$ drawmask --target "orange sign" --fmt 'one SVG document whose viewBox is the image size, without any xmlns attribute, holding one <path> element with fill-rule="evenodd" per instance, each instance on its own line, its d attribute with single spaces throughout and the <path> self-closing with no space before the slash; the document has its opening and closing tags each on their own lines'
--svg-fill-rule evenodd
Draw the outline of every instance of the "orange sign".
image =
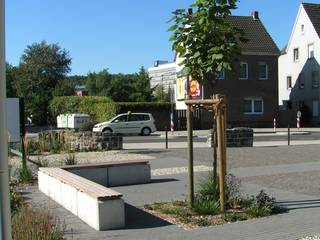
<svg viewBox="0 0 320 240">
<path fill-rule="evenodd" d="M 189 96 L 194 97 L 201 97 L 201 88 L 199 83 L 198 82 L 198 81 L 191 79 L 191 75 L 189 81 Z"/>
</svg>

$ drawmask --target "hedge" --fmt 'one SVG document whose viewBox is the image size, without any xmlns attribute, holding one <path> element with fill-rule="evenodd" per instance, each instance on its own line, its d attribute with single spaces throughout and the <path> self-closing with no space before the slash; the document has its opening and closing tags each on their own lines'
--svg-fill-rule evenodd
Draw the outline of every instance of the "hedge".
<svg viewBox="0 0 320 240">
<path fill-rule="evenodd" d="M 92 117 L 93 121 L 102 122 L 107 120 L 119 113 L 124 113 L 129 111 L 134 112 L 154 112 L 160 110 L 171 110 L 171 103 L 147 102 L 113 102 L 110 98 L 106 97 L 88 96 L 81 97 L 75 96 L 66 96 L 64 97 L 55 97 L 50 103 L 50 108 L 52 115 L 56 117 L 56 116 L 60 114 L 75 113 L 84 113 L 88 114 Z"/>
<path fill-rule="evenodd" d="M 171 108 L 171 104 L 169 103 L 149 102 L 117 102 L 116 101 L 117 113 L 123 113 L 129 111 L 133 112 L 142 111 L 149 111 L 166 110 L 170 110 Z"/>
<path fill-rule="evenodd" d="M 93 121 L 102 122 L 116 115 L 117 113 L 117 109 L 116 105 L 110 98 L 106 97 L 87 96 L 83 97 L 73 96 L 68 96 L 64 97 L 55 97 L 50 103 L 50 109 L 53 116 L 56 116 L 60 114 L 73 113 L 82 113 L 89 114 L 92 118 Z"/>
</svg>

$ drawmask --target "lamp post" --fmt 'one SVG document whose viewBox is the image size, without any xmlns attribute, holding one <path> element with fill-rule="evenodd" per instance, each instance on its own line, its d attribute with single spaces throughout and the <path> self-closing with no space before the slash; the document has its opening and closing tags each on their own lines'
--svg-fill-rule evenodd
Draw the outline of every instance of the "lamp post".
<svg viewBox="0 0 320 240">
<path fill-rule="evenodd" d="M 0 114 L 0 177 L 0 240 L 11 240 L 11 221 L 10 212 L 9 189 L 9 185 L 8 162 L 8 143 L 7 139 L 6 116 L 6 109 L 5 105 L 6 93 L 5 70 L 5 7 L 5 0 L 0 0 Z"/>
</svg>

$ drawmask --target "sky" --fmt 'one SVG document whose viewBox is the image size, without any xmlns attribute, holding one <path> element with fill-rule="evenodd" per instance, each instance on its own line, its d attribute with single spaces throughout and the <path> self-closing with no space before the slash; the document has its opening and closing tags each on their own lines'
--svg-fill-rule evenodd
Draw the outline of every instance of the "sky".
<svg viewBox="0 0 320 240">
<path fill-rule="evenodd" d="M 58 43 L 60 47 L 67 50 L 72 60 L 70 75 L 85 75 L 89 72 L 100 71 L 107 68 L 111 73 L 130 73 L 137 72 L 142 65 L 146 68 L 152 67 L 154 60 L 165 60 L 172 61 L 174 56 L 169 38 L 171 33 L 167 31 L 170 25 L 166 22 L 172 15 L 172 11 L 178 8 L 187 8 L 194 0 L 55 0 L 6 0 L 6 61 L 13 65 L 18 65 L 24 50 L 30 44 L 44 40 L 50 43 Z M 261 20 L 279 48 L 283 48 L 288 41 L 301 1 L 297 0 L 239 0 L 237 9 L 232 14 L 247 16 L 254 10 L 258 11 Z M 320 3 L 320 0 L 307 0 L 303 2 Z"/>
</svg>

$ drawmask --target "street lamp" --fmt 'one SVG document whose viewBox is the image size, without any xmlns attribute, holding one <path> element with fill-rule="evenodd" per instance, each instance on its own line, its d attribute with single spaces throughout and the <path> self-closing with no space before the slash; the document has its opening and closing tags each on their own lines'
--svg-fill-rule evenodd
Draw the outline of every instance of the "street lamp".
<svg viewBox="0 0 320 240">
<path fill-rule="evenodd" d="M 10 212 L 9 189 L 9 185 L 8 162 L 8 147 L 6 121 L 6 109 L 5 105 L 6 95 L 5 69 L 5 68 L 5 0 L 0 0 L 0 114 L 0 177 L 0 240 L 11 240 L 11 216 Z"/>
</svg>

